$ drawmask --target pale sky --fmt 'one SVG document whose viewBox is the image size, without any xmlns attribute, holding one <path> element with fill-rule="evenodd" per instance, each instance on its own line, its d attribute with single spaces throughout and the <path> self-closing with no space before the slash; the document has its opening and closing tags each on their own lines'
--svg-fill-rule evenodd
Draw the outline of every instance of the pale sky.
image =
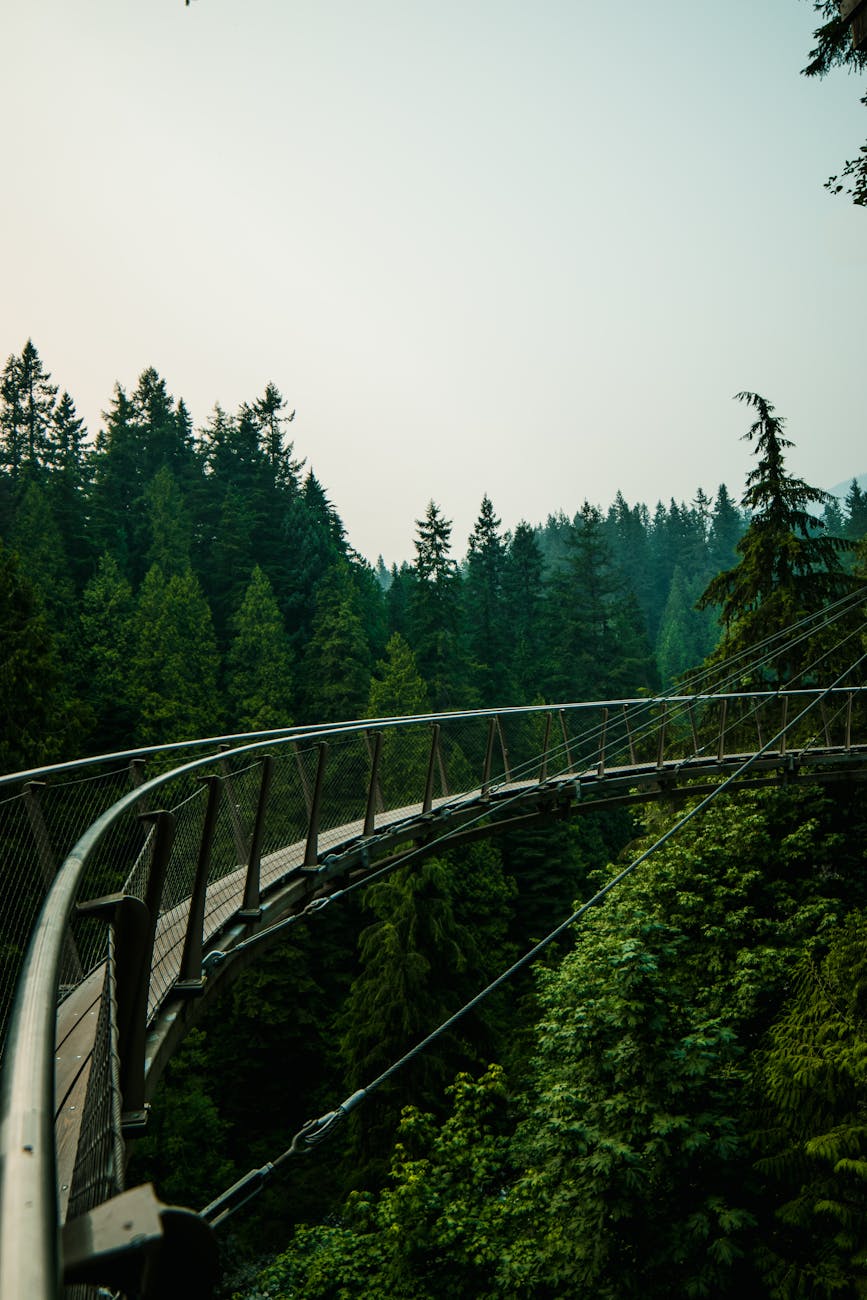
<svg viewBox="0 0 867 1300">
<path fill-rule="evenodd" d="M 748 412 L 730 399 L 741 388 L 764 393 L 788 419 L 790 470 L 823 487 L 865 471 L 867 213 L 822 187 L 867 137 L 863 81 L 839 72 L 821 83 L 801 78 L 817 16 L 805 0 L 596 0 L 366 0 L 68 0 L 3 5 L 2 148 L 0 363 L 30 338 L 95 435 L 117 380 L 128 390 L 151 364 L 203 425 L 216 401 L 231 411 L 275 382 L 296 412 L 295 448 L 323 481 L 356 547 L 372 561 L 412 558 L 415 523 L 432 497 L 454 523 L 455 552 L 461 556 L 485 492 L 508 527 L 590 501 L 681 499 L 725 481 L 738 498 L 749 466 Z"/>
</svg>

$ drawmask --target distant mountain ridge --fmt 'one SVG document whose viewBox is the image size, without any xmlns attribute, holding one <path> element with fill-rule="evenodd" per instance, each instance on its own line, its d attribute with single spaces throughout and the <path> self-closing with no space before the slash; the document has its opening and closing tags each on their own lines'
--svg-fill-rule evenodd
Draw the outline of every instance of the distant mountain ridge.
<svg viewBox="0 0 867 1300">
<path fill-rule="evenodd" d="M 828 489 L 831 494 L 841 499 L 845 498 L 851 486 L 852 477 Z M 867 491 L 867 472 L 862 474 L 853 476 L 858 484 L 859 488 L 863 491 Z"/>
</svg>

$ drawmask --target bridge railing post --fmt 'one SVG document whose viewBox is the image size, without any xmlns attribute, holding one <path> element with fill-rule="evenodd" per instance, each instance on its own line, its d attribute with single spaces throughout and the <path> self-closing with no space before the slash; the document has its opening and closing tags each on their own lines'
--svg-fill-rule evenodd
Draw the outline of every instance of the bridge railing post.
<svg viewBox="0 0 867 1300">
<path fill-rule="evenodd" d="M 845 731 L 845 747 L 847 752 L 851 752 L 851 737 L 852 723 L 853 701 L 853 694 L 850 690 L 847 694 Z"/>
<path fill-rule="evenodd" d="M 728 700 L 723 698 L 721 702 L 720 715 L 720 723 L 717 754 L 717 758 L 718 762 L 722 762 L 725 754 L 725 744 Z"/>
<path fill-rule="evenodd" d="M 606 736 L 608 723 L 609 711 L 606 706 L 602 711 L 602 722 L 600 736 L 600 744 L 598 765 L 597 772 L 599 778 L 604 777 L 605 771 Z"/>
<path fill-rule="evenodd" d="M 507 783 L 511 782 L 510 756 L 500 715 L 498 714 L 495 718 L 497 732 L 500 744 L 501 752 L 503 763 L 503 771 L 504 779 Z"/>
<path fill-rule="evenodd" d="M 442 762 L 439 750 L 440 724 L 434 723 L 431 727 L 432 736 L 426 775 L 426 780 L 422 806 L 423 815 L 428 813 L 432 810 L 434 779 L 437 761 Z"/>
<path fill-rule="evenodd" d="M 489 718 L 481 786 L 481 797 L 487 800 L 489 793 L 492 762 L 495 733 L 495 720 L 493 716 Z"/>
<path fill-rule="evenodd" d="M 268 798 L 274 767 L 274 759 L 270 754 L 262 757 L 262 770 L 255 819 L 251 839 L 242 906 L 237 915 L 242 919 L 255 920 L 261 915 L 260 896 L 260 882 L 261 852 Z"/>
<path fill-rule="evenodd" d="M 785 756 L 787 749 L 787 744 L 788 734 L 787 730 L 788 726 L 787 718 L 788 712 L 788 696 L 784 694 L 782 698 L 782 715 L 781 726 L 780 753 L 781 757 Z"/>
<path fill-rule="evenodd" d="M 145 1124 L 144 1079 L 144 1047 L 155 939 L 162 897 L 176 824 L 174 814 L 164 810 L 140 813 L 141 820 L 153 822 L 153 849 L 145 892 L 144 911 L 124 902 L 121 907 L 118 943 L 118 999 L 124 1001 L 124 1016 L 119 1012 L 119 1033 L 121 1056 L 121 1089 L 123 1096 L 124 1130 L 135 1130 Z"/>
<path fill-rule="evenodd" d="M 318 841 L 322 795 L 325 769 L 329 745 L 325 741 L 318 743 L 318 758 L 316 775 L 309 810 L 308 829 L 303 867 L 312 868 L 318 866 Z"/>
<path fill-rule="evenodd" d="M 202 966 L 203 937 L 205 906 L 214 834 L 223 779 L 218 775 L 212 774 L 201 779 L 207 786 L 207 800 L 188 915 L 184 946 L 176 987 L 183 993 L 197 993 L 203 989 Z"/>
<path fill-rule="evenodd" d="M 383 742 L 383 732 L 378 730 L 373 733 L 373 746 L 370 741 L 371 731 L 365 731 L 364 735 L 370 761 L 370 774 L 363 831 L 365 837 L 372 835 L 375 828 L 375 816 L 377 809 L 382 810 L 383 806 L 383 801 L 379 783 L 379 771 Z"/>
</svg>

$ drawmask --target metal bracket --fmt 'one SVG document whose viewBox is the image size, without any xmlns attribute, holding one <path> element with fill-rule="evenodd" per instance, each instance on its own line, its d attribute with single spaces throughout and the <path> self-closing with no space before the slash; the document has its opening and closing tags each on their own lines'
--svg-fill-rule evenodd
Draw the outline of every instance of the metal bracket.
<svg viewBox="0 0 867 1300">
<path fill-rule="evenodd" d="M 65 1225 L 62 1236 L 63 1280 L 66 1285 L 106 1286 L 146 1300 L 209 1300 L 220 1277 L 216 1243 L 207 1223 L 191 1210 L 163 1205 L 157 1198 L 151 1184 L 145 1184 L 122 1193 Z"/>
</svg>

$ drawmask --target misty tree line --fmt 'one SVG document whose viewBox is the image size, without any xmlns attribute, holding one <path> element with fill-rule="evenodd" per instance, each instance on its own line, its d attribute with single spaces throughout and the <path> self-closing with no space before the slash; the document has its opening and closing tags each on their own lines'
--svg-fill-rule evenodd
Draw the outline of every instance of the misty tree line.
<svg viewBox="0 0 867 1300">
<path fill-rule="evenodd" d="M 5 770 L 77 752 L 94 752 L 203 735 L 387 713 L 628 695 L 656 689 L 712 651 L 720 633 L 713 611 L 694 608 L 711 577 L 732 563 L 747 520 L 723 485 L 712 501 L 700 489 L 692 503 L 628 504 L 619 493 L 606 512 L 585 502 L 576 514 L 504 531 L 491 501 L 484 496 L 463 560 L 456 557 L 450 522 L 432 501 L 417 524 L 414 561 L 388 571 L 380 558 L 375 569 L 354 550 L 326 489 L 293 453 L 286 402 L 274 385 L 230 415 L 218 406 L 200 430 L 154 369 L 145 369 L 131 393 L 117 385 L 95 440 L 89 437 L 68 392 L 60 393 L 31 341 L 7 361 L 0 378 L 0 571 L 5 664 L 0 684 L 0 708 L 6 720 L 0 758 Z M 860 536 L 867 526 L 867 502 L 854 481 L 844 508 L 826 505 L 826 523 L 843 535 Z M 409 654 L 420 675 L 422 688 L 407 703 L 394 685 Z"/>
</svg>

